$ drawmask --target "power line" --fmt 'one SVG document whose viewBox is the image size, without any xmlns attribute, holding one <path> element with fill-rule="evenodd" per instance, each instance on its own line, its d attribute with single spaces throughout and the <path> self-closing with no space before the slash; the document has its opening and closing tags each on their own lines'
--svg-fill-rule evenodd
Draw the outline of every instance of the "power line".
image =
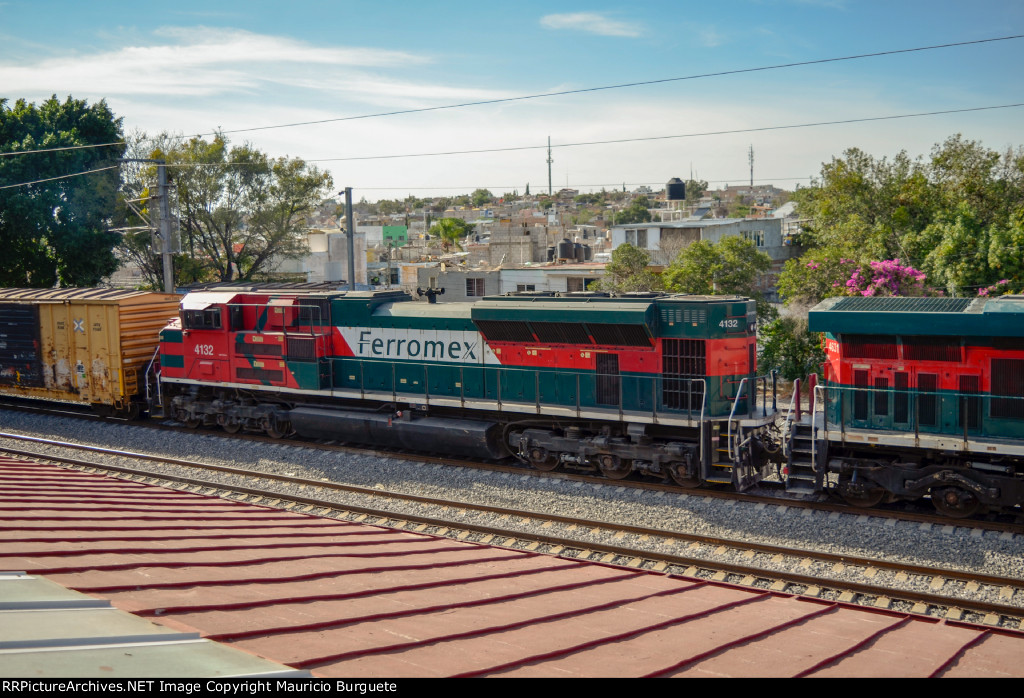
<svg viewBox="0 0 1024 698">
<path fill-rule="evenodd" d="M 798 67 L 933 50 L 1012 40 L 1024 38 L 1024 34 L 992 38 L 862 54 L 723 71 L 610 85 L 559 91 L 444 105 L 308 121 L 237 129 L 206 133 L 197 135 L 210 135 L 249 132 L 338 122 L 471 107 L 585 93 L 659 84 Z"/>
<path fill-rule="evenodd" d="M 911 118 L 1024 107 L 1024 103 L 1010 104 L 883 116 L 771 126 L 670 135 L 640 137 L 559 144 L 550 144 L 551 148 L 580 147 L 584 146 L 618 144 L 650 141 L 750 133 L 777 130 L 786 130 L 833 125 L 839 125 Z M 548 148 L 548 145 L 535 145 L 469 150 L 385 155 L 306 159 L 305 162 L 332 162 L 377 160 L 424 157 L 522 151 Z M 246 166 L 252 166 L 254 162 L 241 162 L 228 161 L 211 163 L 167 163 L 166 167 L 172 168 Z M 0 186 L 0 189 L 6 189 L 112 169 L 104 168 L 43 180 L 12 185 Z M 803 177 L 787 179 L 808 179 Z M 714 180 L 718 182 L 732 180 Z M 403 190 L 407 187 L 395 187 Z"/>
<path fill-rule="evenodd" d="M 706 73 L 693 75 L 560 91 L 437 106 L 291 123 L 219 131 L 197 134 L 201 136 L 248 132 L 392 116 L 528 100 L 667 83 L 773 70 L 902 54 L 1013 40 L 1024 38 L 1023 34 L 992 38 L 854 55 Z M 127 145 L 122 141 L 102 144 L 61 147 L 0 153 L 0 157 L 119 145 Z M 469 152 L 498 152 L 494 151 L 464 151 Z"/>
<path fill-rule="evenodd" d="M 0 157 L 31 154 L 55 152 L 80 149 L 85 149 L 119 145 L 128 145 L 123 141 L 107 143 L 58 147 L 42 149 L 5 152 L 0 152 Z"/>
<path fill-rule="evenodd" d="M 22 187 L 42 183 L 81 176 L 118 168 L 118 165 L 65 175 L 16 184 L 0 186 L 0 190 Z"/>
<path fill-rule="evenodd" d="M 521 187 L 523 183 L 502 185 L 486 184 L 434 186 L 425 187 L 393 186 L 377 187 L 364 185 L 359 187 L 360 191 L 372 190 L 377 191 L 391 190 L 398 191 L 416 191 L 478 189 L 482 188 L 490 190 L 504 189 L 509 190 Z M 647 186 L 663 187 L 665 182 L 617 182 L 591 183 L 571 183 L 572 188 L 585 188 L 604 187 L 621 188 L 624 184 L 628 187 Z M 777 177 L 755 178 L 755 188 L 760 183 L 767 183 L 785 181 L 797 181 L 810 180 L 813 176 L 803 176 L 799 177 Z M 741 175 L 737 177 L 711 180 L 707 180 L 708 185 L 715 184 L 744 181 L 745 176 Z"/>
<path fill-rule="evenodd" d="M 557 144 L 551 144 L 551 148 L 560 148 L 629 143 L 662 140 L 751 133 L 778 130 L 784 130 L 833 125 L 838 125 L 910 118 L 1022 107 L 1024 103 L 913 113 L 907 114 L 814 122 L 800 124 L 782 125 L 668 135 L 627 138 Z M 336 162 L 393 159 L 506 152 L 546 149 L 548 145 L 531 145 L 481 149 L 383 155 L 379 155 L 308 159 L 306 162 Z M 224 165 L 233 163 L 213 163 L 210 165 Z M 168 164 L 168 166 L 189 166 Z"/>
</svg>

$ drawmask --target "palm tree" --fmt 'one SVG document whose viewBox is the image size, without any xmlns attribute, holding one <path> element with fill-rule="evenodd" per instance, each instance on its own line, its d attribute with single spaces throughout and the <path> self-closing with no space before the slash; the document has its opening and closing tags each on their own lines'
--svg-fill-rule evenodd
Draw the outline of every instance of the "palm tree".
<svg viewBox="0 0 1024 698">
<path fill-rule="evenodd" d="M 442 248 L 447 253 L 453 245 L 457 250 L 463 250 L 459 241 L 468 231 L 465 222 L 459 219 L 451 218 L 442 218 L 429 228 L 429 233 L 437 237 L 441 240 Z"/>
</svg>

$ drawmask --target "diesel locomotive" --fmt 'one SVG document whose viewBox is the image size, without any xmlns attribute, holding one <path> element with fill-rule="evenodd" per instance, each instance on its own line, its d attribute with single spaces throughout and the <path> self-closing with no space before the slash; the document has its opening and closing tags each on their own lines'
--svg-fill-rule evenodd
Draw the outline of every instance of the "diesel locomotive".
<svg viewBox="0 0 1024 698">
<path fill-rule="evenodd" d="M 489 297 L 474 303 L 424 304 L 399 291 L 267 292 L 234 288 L 189 293 L 182 302 L 180 315 L 160 332 L 160 394 L 167 413 L 189 425 L 219 425 L 227 431 L 260 430 L 275 437 L 290 434 L 489 458 L 513 455 L 544 471 L 561 467 L 596 470 L 616 480 L 635 472 L 672 479 L 685 487 L 719 481 L 743 488 L 761 479 L 776 414 L 754 403 L 767 384 L 755 374 L 755 303 L 743 297 L 642 294 L 612 298 L 595 295 Z"/>
<path fill-rule="evenodd" d="M 847 297 L 827 299 L 809 313 L 809 328 L 823 333 L 827 357 L 822 384 L 816 392 L 817 412 L 790 428 L 789 477 L 811 483 L 820 490 L 826 477 L 831 477 L 839 493 L 851 503 L 870 507 L 887 500 L 929 497 L 937 510 L 954 517 L 970 516 L 981 509 L 1024 506 L 1024 296 L 1005 296 L 996 298 L 896 297 Z"/>
</svg>

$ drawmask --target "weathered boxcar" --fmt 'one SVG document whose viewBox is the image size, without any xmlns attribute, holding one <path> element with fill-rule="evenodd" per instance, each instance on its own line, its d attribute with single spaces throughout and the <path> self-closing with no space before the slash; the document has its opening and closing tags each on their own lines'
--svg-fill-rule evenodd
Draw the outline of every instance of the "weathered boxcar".
<svg viewBox="0 0 1024 698">
<path fill-rule="evenodd" d="M 107 289 L 0 289 L 0 394 L 86 403 L 103 412 L 132 416 L 144 406 L 145 372 L 156 351 L 159 331 L 177 313 L 180 297 L 176 295 Z"/>
<path fill-rule="evenodd" d="M 804 427 L 801 462 L 791 463 L 796 474 L 813 459 L 817 474 L 837 473 L 840 492 L 851 502 L 872 505 L 887 497 L 912 499 L 928 495 L 938 509 L 952 516 L 967 516 L 982 506 L 1007 507 L 1024 505 L 1024 295 L 995 298 L 952 298 L 848 297 L 828 299 L 810 311 L 809 329 L 825 333 L 827 360 L 825 368 L 823 423 L 816 425 L 813 445 L 808 441 L 809 429 Z"/>
<path fill-rule="evenodd" d="M 168 411 L 189 424 L 218 424 L 230 432 L 244 428 L 375 443 L 383 442 L 442 452 L 498 456 L 511 451 L 539 468 L 596 467 L 612 478 L 638 471 L 670 476 L 685 484 L 709 481 L 748 483 L 757 479 L 760 465 L 753 434 L 772 420 L 766 411 L 754 414 L 755 303 L 740 297 L 667 296 L 629 297 L 491 297 L 475 303 L 418 304 L 403 292 L 261 293 L 222 289 L 189 294 L 182 302 L 181 320 L 162 330 L 162 381 Z"/>
</svg>

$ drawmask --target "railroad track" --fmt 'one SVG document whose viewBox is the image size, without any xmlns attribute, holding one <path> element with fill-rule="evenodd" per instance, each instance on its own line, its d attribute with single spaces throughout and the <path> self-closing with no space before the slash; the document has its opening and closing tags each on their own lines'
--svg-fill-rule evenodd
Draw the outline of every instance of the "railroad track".
<svg viewBox="0 0 1024 698">
<path fill-rule="evenodd" d="M 324 516 L 486 544 L 731 583 L 778 591 L 1010 628 L 1024 628 L 1024 580 L 974 572 L 840 554 L 833 554 L 663 529 L 459 501 L 206 463 L 49 441 L 49 445 L 90 454 L 90 460 L 5 446 L 6 453 L 176 488 Z M 0 437 L 44 447 L 47 440 L 0 433 Z M 117 464 L 95 458 L 119 460 Z"/>
<path fill-rule="evenodd" d="M 129 421 L 113 418 L 101 418 L 87 410 L 75 410 L 79 405 L 59 403 L 49 407 L 40 401 L 9 398 L 0 401 L 0 406 L 53 416 L 107 421 L 132 426 L 191 434 L 199 433 L 219 437 L 279 445 L 288 444 L 314 449 L 386 458 L 394 458 L 430 464 L 441 464 L 515 474 L 528 473 L 533 476 L 593 484 L 597 484 L 675 494 L 695 491 L 685 490 L 674 484 L 638 477 L 613 481 L 600 475 L 592 475 L 585 471 L 561 470 L 554 472 L 539 471 L 518 462 L 491 462 L 397 450 L 386 450 L 354 444 L 296 438 L 282 441 L 260 434 L 240 432 L 236 434 L 228 434 L 217 429 L 196 429 L 183 426 L 171 420 Z M 952 519 L 935 513 L 930 507 L 909 501 L 865 510 L 846 504 L 837 497 L 825 500 L 818 496 L 808 499 L 799 498 L 786 494 L 780 483 L 769 481 L 760 483 L 755 493 L 740 493 L 730 489 L 717 489 L 712 485 L 694 492 L 702 496 L 729 501 L 783 503 L 790 507 L 856 516 L 867 515 L 883 519 L 911 521 L 925 525 L 948 526 L 968 526 L 979 530 L 1012 533 L 1024 530 L 1024 512 L 974 517 L 969 519 Z"/>
</svg>

